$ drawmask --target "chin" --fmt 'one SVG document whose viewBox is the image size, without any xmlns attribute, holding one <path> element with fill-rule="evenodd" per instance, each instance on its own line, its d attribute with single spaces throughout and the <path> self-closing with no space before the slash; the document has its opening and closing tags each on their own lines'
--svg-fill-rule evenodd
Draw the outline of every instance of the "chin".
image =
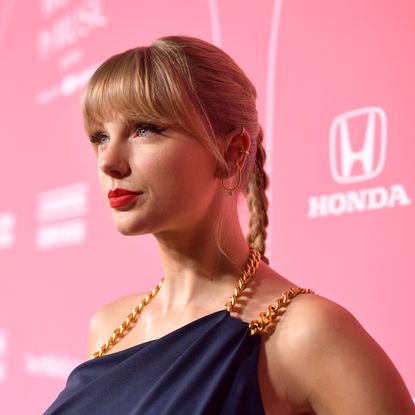
<svg viewBox="0 0 415 415">
<path fill-rule="evenodd" d="M 115 225 L 119 233 L 125 236 L 129 236 L 142 235 L 149 233 L 149 229 L 144 229 L 138 224 L 131 223 L 120 221 L 116 221 Z"/>
<path fill-rule="evenodd" d="M 131 227 L 117 227 L 117 228 L 119 232 L 120 233 L 125 236 L 135 236 L 148 234 L 150 232 L 139 229 L 135 229 Z"/>
</svg>

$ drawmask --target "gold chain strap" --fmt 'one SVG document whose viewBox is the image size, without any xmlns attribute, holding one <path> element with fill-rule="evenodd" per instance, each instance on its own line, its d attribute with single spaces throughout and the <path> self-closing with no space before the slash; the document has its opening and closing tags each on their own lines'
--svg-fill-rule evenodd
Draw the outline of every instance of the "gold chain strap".
<svg viewBox="0 0 415 415">
<path fill-rule="evenodd" d="M 113 333 L 103 346 L 101 346 L 100 350 L 93 354 L 93 358 L 97 358 L 108 352 L 119 339 L 124 336 L 131 328 L 132 323 L 136 323 L 137 317 L 143 309 L 159 291 L 164 281 L 165 277 L 163 277 L 158 284 L 138 305 L 127 317 L 121 325 L 113 331 Z M 232 297 L 231 296 L 225 306 L 229 312 L 235 304 L 236 299 L 252 278 L 255 272 L 258 267 L 261 255 L 256 249 L 250 246 L 250 254 L 248 258 L 246 268 L 242 276 L 239 280 L 238 285 L 235 289 L 235 293 Z"/>
<path fill-rule="evenodd" d="M 297 288 L 291 288 L 283 292 L 274 303 L 269 306 L 267 312 L 261 312 L 258 320 L 253 320 L 249 323 L 250 335 L 254 335 L 258 332 L 262 332 L 267 325 L 273 322 L 276 318 L 284 313 L 286 308 L 293 298 L 300 294 L 315 294 L 314 290 L 299 287 Z M 141 313 L 143 309 L 159 291 L 166 277 L 163 277 L 157 285 L 138 305 L 127 317 L 123 323 L 117 328 L 106 342 L 99 350 L 93 354 L 93 358 L 97 358 L 108 352 L 118 340 L 124 336 L 131 328 L 132 323 L 136 323 L 137 317 Z M 258 268 L 261 258 L 261 254 L 254 248 L 250 246 L 250 254 L 248 258 L 246 268 L 239 280 L 237 287 L 234 288 L 234 293 L 225 304 L 225 308 L 229 313 L 233 308 L 237 299 L 250 281 Z"/>
<path fill-rule="evenodd" d="M 238 285 L 234 289 L 234 293 L 228 300 L 225 304 L 225 308 L 229 313 L 233 308 L 237 299 L 241 293 L 246 287 L 251 280 L 253 276 L 258 268 L 261 258 L 261 253 L 254 248 L 250 246 L 250 254 L 247 261 L 246 267 L 243 273 L 238 282 Z"/>
<path fill-rule="evenodd" d="M 295 297 L 300 294 L 315 294 L 314 290 L 297 287 L 299 288 L 291 288 L 283 292 L 279 298 L 272 304 L 268 306 L 268 311 L 260 313 L 260 318 L 257 320 L 253 320 L 249 323 L 250 335 L 252 335 L 258 332 L 262 332 L 265 327 L 274 320 L 275 320 L 278 315 L 282 315 L 286 309 L 280 311 L 280 308 L 288 306 L 291 301 Z"/>
<path fill-rule="evenodd" d="M 108 352 L 118 340 L 126 334 L 131 327 L 132 323 L 135 323 L 138 315 L 142 312 L 142 310 L 151 300 L 159 291 L 166 277 L 163 277 L 157 285 L 138 305 L 127 317 L 123 323 L 119 327 L 114 330 L 112 335 L 106 342 L 105 344 L 101 346 L 100 350 L 93 354 L 93 358 L 97 358 Z"/>
</svg>

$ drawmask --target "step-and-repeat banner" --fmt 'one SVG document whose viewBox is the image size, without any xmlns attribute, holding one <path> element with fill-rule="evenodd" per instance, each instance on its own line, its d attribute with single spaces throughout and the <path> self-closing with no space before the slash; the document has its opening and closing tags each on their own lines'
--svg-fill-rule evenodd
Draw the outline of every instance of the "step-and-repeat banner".
<svg viewBox="0 0 415 415">
<path fill-rule="evenodd" d="M 274 269 L 300 286 L 309 287 L 349 309 L 395 363 L 411 393 L 415 396 L 414 272 L 415 220 L 414 142 L 415 50 L 415 3 L 402 0 L 317 0 L 264 0 L 260 2 L 233 0 L 152 0 L 115 2 L 107 0 L 0 0 L 0 246 L 0 397 L 3 413 L 40 414 L 53 402 L 73 367 L 86 360 L 86 337 L 90 318 L 96 309 L 121 296 L 152 289 L 162 275 L 156 243 L 152 236 L 126 237 L 116 231 L 107 200 L 98 185 L 96 160 L 82 127 L 80 96 L 93 70 L 110 55 L 150 42 L 163 35 L 182 34 L 203 38 L 223 48 L 238 62 L 257 87 L 259 116 L 265 132 L 266 168 L 271 180 L 269 237 L 266 253 Z M 248 218 L 246 205 L 241 198 L 240 213 L 245 231 Z"/>
</svg>

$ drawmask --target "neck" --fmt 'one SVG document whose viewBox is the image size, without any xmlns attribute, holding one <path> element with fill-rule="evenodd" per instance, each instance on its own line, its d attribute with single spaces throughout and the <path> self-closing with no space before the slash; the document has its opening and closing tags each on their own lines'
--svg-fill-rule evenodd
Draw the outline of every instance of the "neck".
<svg viewBox="0 0 415 415">
<path fill-rule="evenodd" d="M 181 227 L 180 235 L 170 232 L 156 235 L 165 279 L 161 289 L 154 300 L 162 316 L 174 312 L 180 312 L 185 309 L 190 310 L 214 308 L 213 310 L 223 307 L 229 296 L 233 294 L 233 289 L 237 284 L 246 266 L 246 262 L 249 256 L 249 247 L 242 232 L 236 215 L 237 224 L 231 228 L 227 226 L 225 230 L 226 238 L 221 240 L 220 244 L 226 255 L 217 246 L 214 233 L 206 229 L 192 226 L 187 232 Z"/>
</svg>

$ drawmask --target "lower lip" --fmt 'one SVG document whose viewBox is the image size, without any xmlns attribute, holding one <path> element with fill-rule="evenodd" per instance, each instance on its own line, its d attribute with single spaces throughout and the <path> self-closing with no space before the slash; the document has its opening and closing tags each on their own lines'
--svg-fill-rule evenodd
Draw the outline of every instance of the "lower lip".
<svg viewBox="0 0 415 415">
<path fill-rule="evenodd" d="M 137 194 L 133 195 L 124 195 L 116 197 L 113 197 L 109 198 L 110 204 L 111 207 L 116 208 L 126 205 L 140 196 L 142 195 L 140 194 Z"/>
</svg>

